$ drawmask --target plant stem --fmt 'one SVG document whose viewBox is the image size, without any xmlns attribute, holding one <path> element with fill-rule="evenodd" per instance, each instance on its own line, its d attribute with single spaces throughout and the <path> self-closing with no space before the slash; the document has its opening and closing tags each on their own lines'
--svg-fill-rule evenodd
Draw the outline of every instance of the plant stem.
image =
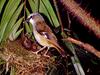
<svg viewBox="0 0 100 75">
<path fill-rule="evenodd" d="M 70 37 L 64 39 L 62 40 L 68 41 L 77 45 L 83 48 L 89 52 L 90 52 L 95 55 L 99 58 L 100 58 L 100 51 L 95 49 L 93 46 L 87 43 L 84 43 L 78 40 L 74 39 Z"/>
<path fill-rule="evenodd" d="M 63 32 L 64 31 L 62 22 L 59 10 L 57 6 L 57 1 L 55 0 L 53 0 L 56 11 L 59 22 L 61 26 L 61 31 Z"/>
</svg>

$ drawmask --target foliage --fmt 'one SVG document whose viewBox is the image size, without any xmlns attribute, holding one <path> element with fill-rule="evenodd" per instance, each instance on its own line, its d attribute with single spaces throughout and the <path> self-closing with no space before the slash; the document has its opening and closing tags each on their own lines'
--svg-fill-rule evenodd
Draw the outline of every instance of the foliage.
<svg viewBox="0 0 100 75">
<path fill-rule="evenodd" d="M 4 0 L 0 0 L 1 2 L 0 3 L 2 3 L 0 6 L 1 10 L 0 8 L 0 14 L 2 12 L 3 13 L 0 21 L 0 42 L 3 41 L 5 41 L 13 31 L 14 30 L 13 27 L 18 27 L 14 25 L 19 25 L 14 23 L 16 23 L 18 18 L 20 14 L 24 4 L 22 4 L 20 5 L 21 0 L 9 0 L 6 5 L 6 1 Z M 23 29 L 19 30 L 19 32 L 17 32 L 14 34 L 18 36 L 18 34 L 20 34 L 22 30 Z M 5 8 L 3 11 L 4 6 Z"/>
<path fill-rule="evenodd" d="M 38 12 L 46 16 L 49 20 L 52 26 L 53 25 L 55 27 L 61 26 L 60 25 L 60 23 L 58 21 L 58 15 L 54 14 L 58 12 L 56 10 L 55 12 L 49 0 L 25 0 L 24 4 L 23 2 L 22 4 L 21 0 L 7 0 L 9 1 L 4 0 L 0 0 L 0 15 L 2 15 L 0 19 L 0 44 L 2 41 L 6 41 L 8 38 L 12 41 L 16 39 L 20 34 L 21 33 L 24 27 L 22 26 L 23 28 L 19 27 L 22 25 L 23 18 L 24 20 L 30 13 Z M 75 51 L 75 47 L 72 43 L 66 42 L 64 40 L 64 43 L 68 49 L 72 52 L 74 56 L 71 56 L 71 59 L 75 69 L 78 75 L 84 75 L 84 72 L 80 64 L 80 62 L 77 56 Z M 30 34 L 31 36 L 32 34 L 32 27 L 31 25 L 27 25 L 27 23 L 25 23 L 25 28 L 26 32 Z M 15 75 L 15 68 L 13 67 L 11 67 L 11 70 L 10 75 Z M 57 70 L 54 66 L 53 69 L 49 70 L 51 71 L 49 72 L 53 74 L 55 70 L 56 71 Z M 61 36 L 63 37 L 67 37 L 67 36 L 64 32 L 60 32 L 62 33 Z M 26 13 L 22 14 L 21 13 L 21 12 L 23 8 L 24 6 L 24 12 Z M 29 5 L 29 6 L 26 5 L 27 1 Z M 3 62 L 0 62 L 0 66 L 2 63 Z M 30 9 L 29 7 L 30 5 Z M 23 16 L 24 14 L 24 18 Z M 25 16 L 26 14 L 27 16 Z"/>
</svg>

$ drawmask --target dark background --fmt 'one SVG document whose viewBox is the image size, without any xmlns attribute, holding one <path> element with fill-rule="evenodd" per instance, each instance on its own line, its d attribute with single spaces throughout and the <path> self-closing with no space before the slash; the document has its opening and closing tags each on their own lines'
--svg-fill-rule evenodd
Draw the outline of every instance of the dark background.
<svg viewBox="0 0 100 75">
<path fill-rule="evenodd" d="M 69 14 L 71 21 L 71 25 L 70 29 L 78 36 L 79 40 L 81 40 L 83 42 L 88 43 L 92 45 L 98 50 L 100 50 L 100 39 L 99 39 L 93 34 L 94 33 L 90 31 L 81 24 L 77 19 L 77 17 L 76 17 L 71 14 Z M 87 75 L 100 75 L 100 59 L 93 55 L 94 54 L 88 53 L 86 55 L 85 50 L 80 50 L 82 51 L 77 51 L 77 54 L 81 62 L 83 68 L 86 74 Z M 100 0 L 75 0 L 79 5 L 80 3 L 80 5 L 85 11 L 89 12 L 94 19 L 100 22 Z M 59 0 L 58 5 L 61 16 L 64 27 L 64 28 L 68 28 L 68 22 L 67 15 L 68 17 L 67 13 L 70 11 L 66 10 L 66 9 L 61 3 Z M 75 38 L 74 36 L 71 37 Z"/>
<path fill-rule="evenodd" d="M 100 39 L 99 39 L 93 34 L 94 33 L 90 31 L 81 24 L 77 19 L 78 18 L 72 15 L 71 14 L 70 12 L 69 17 L 70 15 L 71 23 L 71 30 L 76 33 L 79 38 L 84 42 L 88 43 L 92 45 L 97 49 L 99 50 L 100 48 Z M 99 22 L 100 22 L 99 19 L 100 21 L 100 0 L 75 0 L 84 10 L 90 13 L 93 18 Z M 67 28 L 68 28 L 68 23 L 67 16 L 69 16 L 65 13 L 67 13 L 71 11 L 67 11 L 65 7 L 59 2 L 58 1 L 58 5 L 61 15 L 64 27 Z"/>
</svg>

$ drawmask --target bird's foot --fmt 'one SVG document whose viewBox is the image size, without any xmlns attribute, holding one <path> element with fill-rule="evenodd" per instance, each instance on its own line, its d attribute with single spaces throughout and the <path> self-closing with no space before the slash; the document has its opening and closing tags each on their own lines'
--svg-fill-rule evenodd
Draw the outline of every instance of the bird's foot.
<svg viewBox="0 0 100 75">
<path fill-rule="evenodd" d="M 51 58 L 49 57 L 51 56 L 47 55 L 49 48 L 49 46 L 47 50 L 43 55 L 44 56 L 48 58 Z"/>
<path fill-rule="evenodd" d="M 44 46 L 44 47 L 35 52 L 32 52 L 37 55 L 37 54 L 46 48 L 46 46 Z"/>
<path fill-rule="evenodd" d="M 42 56 L 49 58 L 50 58 L 50 56 L 46 54 L 45 54 Z"/>
<path fill-rule="evenodd" d="M 32 53 L 36 54 L 34 55 L 38 55 L 39 51 L 37 51 Z"/>
<path fill-rule="evenodd" d="M 43 56 L 49 58 L 51 57 L 45 53 L 41 56 Z M 34 55 L 38 55 L 40 51 L 37 51 L 32 53 L 36 54 Z"/>
</svg>

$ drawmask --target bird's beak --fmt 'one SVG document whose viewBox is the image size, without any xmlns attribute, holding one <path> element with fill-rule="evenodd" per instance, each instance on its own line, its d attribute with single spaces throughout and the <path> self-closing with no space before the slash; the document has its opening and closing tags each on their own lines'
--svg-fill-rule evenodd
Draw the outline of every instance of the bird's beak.
<svg viewBox="0 0 100 75">
<path fill-rule="evenodd" d="M 29 23 L 29 19 L 30 20 L 28 17 L 25 21 L 22 22 L 25 23 Z"/>
</svg>

